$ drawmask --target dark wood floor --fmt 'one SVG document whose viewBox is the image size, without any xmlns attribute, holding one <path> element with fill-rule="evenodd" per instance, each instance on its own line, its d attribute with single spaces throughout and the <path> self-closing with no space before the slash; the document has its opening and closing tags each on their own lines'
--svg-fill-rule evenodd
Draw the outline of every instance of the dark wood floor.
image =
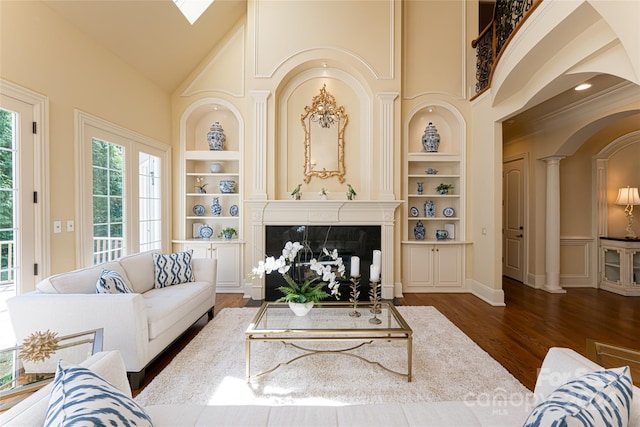
<svg viewBox="0 0 640 427">
<path fill-rule="evenodd" d="M 506 307 L 493 307 L 470 294 L 407 294 L 398 302 L 402 305 L 430 305 L 435 307 L 482 348 L 505 367 L 528 388 L 533 389 L 538 370 L 548 349 L 555 346 L 569 347 L 586 356 L 586 340 L 591 339 L 633 349 L 640 349 L 640 297 L 625 297 L 599 289 L 583 288 L 568 289 L 566 294 L 551 294 L 541 290 L 536 290 L 506 278 L 503 283 Z M 206 315 L 149 367 L 143 389 L 196 334 L 206 323 Z M 236 294 L 217 294 L 215 314 L 227 307 L 243 307 L 249 301 Z M 141 390 L 134 391 L 134 395 L 138 394 Z"/>
</svg>

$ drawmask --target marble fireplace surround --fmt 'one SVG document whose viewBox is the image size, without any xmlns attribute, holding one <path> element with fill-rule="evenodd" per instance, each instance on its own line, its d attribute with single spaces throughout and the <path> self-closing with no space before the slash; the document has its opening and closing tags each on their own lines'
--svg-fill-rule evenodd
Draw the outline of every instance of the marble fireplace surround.
<svg viewBox="0 0 640 427">
<path fill-rule="evenodd" d="M 264 259 L 265 249 L 265 226 L 270 225 L 376 225 L 381 227 L 381 247 L 382 255 L 381 278 L 382 299 L 394 299 L 394 260 L 395 210 L 403 202 L 398 200 L 296 200 L 262 200 L 260 201 L 245 201 L 246 208 L 249 215 L 251 240 L 254 244 L 246 248 L 251 257 L 251 265 L 258 265 L 259 261 Z M 253 300 L 263 300 L 265 295 L 264 280 L 254 279 L 250 288 L 250 295 Z"/>
</svg>

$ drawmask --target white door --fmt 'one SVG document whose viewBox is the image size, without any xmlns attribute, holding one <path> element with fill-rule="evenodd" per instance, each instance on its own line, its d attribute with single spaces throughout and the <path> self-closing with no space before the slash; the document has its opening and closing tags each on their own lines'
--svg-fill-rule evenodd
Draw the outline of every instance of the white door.
<svg viewBox="0 0 640 427">
<path fill-rule="evenodd" d="M 19 294 L 33 290 L 37 269 L 35 257 L 35 220 L 34 151 L 33 106 L 13 97 L 3 96 L 0 100 L 0 264 L 0 291 L 5 297 L 10 293 Z"/>
<path fill-rule="evenodd" d="M 503 275 L 524 283 L 525 267 L 524 269 L 525 252 L 525 161 L 522 157 L 503 163 Z"/>
</svg>

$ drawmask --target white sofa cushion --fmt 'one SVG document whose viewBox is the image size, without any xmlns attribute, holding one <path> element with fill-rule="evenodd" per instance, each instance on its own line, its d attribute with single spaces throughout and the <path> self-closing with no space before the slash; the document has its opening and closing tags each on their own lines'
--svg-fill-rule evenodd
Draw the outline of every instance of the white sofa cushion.
<svg viewBox="0 0 640 427">
<path fill-rule="evenodd" d="M 503 401 L 427 402 L 404 404 L 383 403 L 339 406 L 300 406 L 292 405 L 274 406 L 244 405 L 208 406 L 191 404 L 147 406 L 145 409 L 152 419 L 155 427 L 172 427 L 178 425 L 205 426 L 282 427 L 290 426 L 321 427 L 343 426 L 356 427 L 389 426 L 399 427 L 407 426 L 468 427 L 478 426 L 512 427 L 521 425 L 526 418 L 530 408 L 519 398 L 512 402 Z"/>
<path fill-rule="evenodd" d="M 148 251 L 145 252 L 129 255 L 118 259 L 118 261 L 127 274 L 132 290 L 137 293 L 144 293 L 154 288 L 154 267 L 152 254 L 158 251 Z"/>
<path fill-rule="evenodd" d="M 121 275 L 128 282 L 128 276 L 118 262 L 113 261 L 102 264 L 52 276 L 38 283 L 36 287 L 41 292 L 53 294 L 92 294 L 96 293 L 96 284 L 104 269 L 115 271 Z"/>
<path fill-rule="evenodd" d="M 142 407 L 136 403 L 133 399 L 120 391 L 96 373 L 84 367 L 76 366 L 64 367 L 62 363 L 58 363 L 45 420 L 45 427 L 73 426 L 78 425 L 133 425 L 143 427 L 152 425 L 151 420 Z"/>
<path fill-rule="evenodd" d="M 153 289 L 143 294 L 147 315 L 149 334 L 149 339 L 152 340 L 160 335 L 166 330 L 178 322 L 184 317 L 191 313 L 201 304 L 203 300 L 211 299 L 212 288 L 210 284 L 206 282 L 191 282 L 158 289 Z"/>
<path fill-rule="evenodd" d="M 102 273 L 96 283 L 96 293 L 110 293 L 114 294 L 123 293 L 133 293 L 130 287 L 126 281 L 118 272 L 111 270 L 103 269 Z"/>
</svg>

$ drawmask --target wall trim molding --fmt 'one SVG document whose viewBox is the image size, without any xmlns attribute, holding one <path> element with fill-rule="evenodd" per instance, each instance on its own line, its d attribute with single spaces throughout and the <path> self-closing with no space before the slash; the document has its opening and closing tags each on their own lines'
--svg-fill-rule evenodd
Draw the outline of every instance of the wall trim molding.
<svg viewBox="0 0 640 427">
<path fill-rule="evenodd" d="M 504 299 L 504 293 L 503 289 L 495 289 L 488 286 L 474 279 L 466 279 L 466 286 L 470 291 L 473 295 L 479 298 L 489 304 L 493 306 L 506 306 Z"/>
</svg>

